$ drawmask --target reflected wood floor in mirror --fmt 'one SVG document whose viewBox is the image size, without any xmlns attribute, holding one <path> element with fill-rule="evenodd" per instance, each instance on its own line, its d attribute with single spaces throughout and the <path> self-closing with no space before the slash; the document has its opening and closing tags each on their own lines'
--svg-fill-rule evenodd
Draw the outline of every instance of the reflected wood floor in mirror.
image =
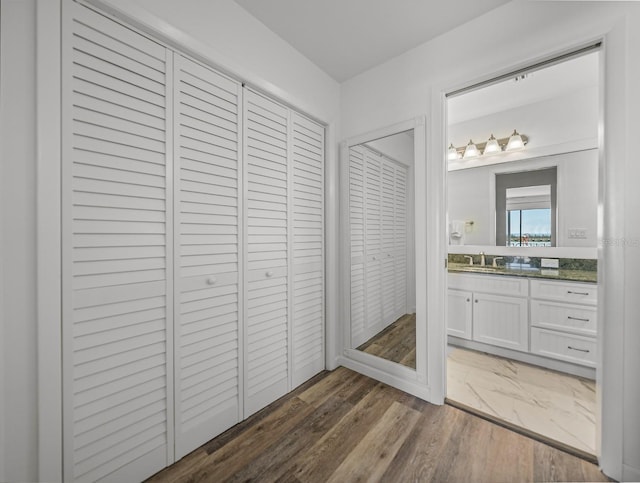
<svg viewBox="0 0 640 483">
<path fill-rule="evenodd" d="M 175 464 L 152 477 L 149 482 L 178 482 L 183 483 L 237 481 L 283 482 L 418 481 L 422 482 L 573 481 L 609 481 L 595 465 L 447 405 L 435 406 L 394 388 L 344 368 L 323 373 L 193 452 Z"/>
<path fill-rule="evenodd" d="M 361 351 L 416 369 L 416 314 L 406 314 L 394 322 L 370 339 L 356 348 Z"/>
</svg>

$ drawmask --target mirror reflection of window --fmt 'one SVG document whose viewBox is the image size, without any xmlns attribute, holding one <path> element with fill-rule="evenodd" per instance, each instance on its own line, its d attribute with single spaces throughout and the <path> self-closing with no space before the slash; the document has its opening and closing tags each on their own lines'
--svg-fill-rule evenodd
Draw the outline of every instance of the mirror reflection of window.
<svg viewBox="0 0 640 483">
<path fill-rule="evenodd" d="M 510 173 L 495 174 L 496 198 L 496 246 L 524 247 L 547 247 L 556 246 L 556 238 L 557 198 L 556 194 L 557 178 L 557 167 Z"/>
<path fill-rule="evenodd" d="M 508 188 L 506 192 L 507 229 L 506 246 L 517 247 L 531 247 L 552 246 L 551 185 L 541 185 L 524 187 Z"/>
</svg>

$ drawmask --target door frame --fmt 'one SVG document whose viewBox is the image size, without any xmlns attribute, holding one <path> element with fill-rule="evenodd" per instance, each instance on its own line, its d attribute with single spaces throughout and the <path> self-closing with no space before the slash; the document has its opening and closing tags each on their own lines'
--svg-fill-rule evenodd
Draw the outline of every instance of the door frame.
<svg viewBox="0 0 640 483">
<path fill-rule="evenodd" d="M 599 162 L 598 215 L 598 319 L 608 321 L 599 327 L 596 379 L 596 453 L 601 469 L 608 475 L 620 481 L 623 477 L 623 381 L 621 376 L 624 365 L 622 348 L 624 344 L 624 288 L 625 272 L 623 247 L 613 242 L 625 232 L 624 193 L 615 185 L 622 186 L 626 155 L 625 140 L 625 76 L 617 74 L 627 70 L 627 49 L 625 39 L 627 28 L 625 22 L 620 20 L 597 34 L 574 39 L 555 49 L 517 63 L 511 63 L 491 72 L 479 71 L 463 80 L 456 79 L 436 85 L 431 91 L 432 143 L 430 164 L 432 176 L 427 188 L 439 202 L 435 202 L 436 224 L 430 224 L 434 231 L 429 241 L 441 248 L 428 256 L 430 266 L 437 266 L 447 255 L 446 205 L 447 185 L 446 159 L 447 151 L 447 125 L 446 98 L 447 94 L 578 50 L 589 45 L 600 43 L 600 85 L 598 143 Z M 440 277 L 434 276 L 428 296 L 435 306 L 428 319 L 429 350 L 428 356 L 434 401 L 443 402 L 446 395 L 446 268 Z"/>
</svg>

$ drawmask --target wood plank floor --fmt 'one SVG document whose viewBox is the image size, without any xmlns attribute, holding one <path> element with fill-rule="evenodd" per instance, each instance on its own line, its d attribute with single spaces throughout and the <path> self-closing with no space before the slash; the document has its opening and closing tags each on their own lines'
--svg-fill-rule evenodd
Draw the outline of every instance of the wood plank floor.
<svg viewBox="0 0 640 483">
<path fill-rule="evenodd" d="M 177 463 L 150 478 L 148 482 L 221 482 L 226 481 L 293 482 L 347 482 L 356 481 L 409 482 L 516 482 L 539 481 L 609 481 L 593 464 L 449 406 L 435 406 L 345 368 L 340 368 L 332 372 L 325 372 L 188 455 Z"/>
<path fill-rule="evenodd" d="M 357 348 L 357 349 L 373 355 L 375 355 L 390 361 L 399 363 L 414 369 L 416 368 L 416 314 L 406 314 L 394 322 Z"/>
</svg>

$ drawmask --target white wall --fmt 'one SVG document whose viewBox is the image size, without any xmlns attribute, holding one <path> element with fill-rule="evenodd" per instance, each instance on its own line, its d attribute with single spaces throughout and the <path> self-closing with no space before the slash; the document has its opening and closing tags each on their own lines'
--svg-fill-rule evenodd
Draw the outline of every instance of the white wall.
<svg viewBox="0 0 640 483">
<path fill-rule="evenodd" d="M 404 132 L 382 138 L 365 143 L 370 147 L 388 156 L 397 161 L 409 166 L 413 166 L 414 162 L 414 144 L 413 135 L 406 132 Z"/>
<path fill-rule="evenodd" d="M 4 472 L 0 461 L 0 481 L 38 481 L 36 336 L 36 220 L 35 43 L 36 37 L 35 16 L 36 0 L 2 0 L 2 75 L 0 116 L 2 125 L 1 230 L 2 304 L 0 311 L 2 326 L 0 377 L 0 452 L 4 458 Z M 179 42 L 184 42 L 214 63 L 239 76 L 242 80 L 328 124 L 328 146 L 336 146 L 327 152 L 328 189 L 333 190 L 337 168 L 337 134 L 339 113 L 339 85 L 309 61 L 230 0 L 182 0 L 178 2 L 166 0 L 112 0 L 112 5 L 169 34 Z M 328 294 L 329 317 L 335 319 L 337 283 L 327 283 L 332 289 Z M 336 204 L 328 199 L 329 218 L 336 209 Z M 330 250 L 328 264 L 337 265 L 331 259 L 334 255 Z M 330 224 L 326 231 L 333 232 Z"/>
<path fill-rule="evenodd" d="M 524 152 L 556 146 L 555 152 L 563 152 L 563 146 L 574 143 L 588 141 L 592 147 L 597 147 L 598 113 L 598 87 L 591 88 L 583 88 L 564 96 L 518 107 L 451 125 L 448 130 L 448 141 L 458 147 L 465 146 L 471 138 L 476 143 L 486 142 L 492 132 L 498 138 L 508 137 L 514 129 L 530 138 Z"/>
<path fill-rule="evenodd" d="M 1 221 L 0 264 L 2 268 L 0 318 L 3 332 L 0 341 L 0 348 L 3 385 L 0 389 L 0 452 L 4 460 L 4 474 L 0 472 L 0 481 L 37 481 L 36 340 L 36 314 L 35 175 L 35 32 L 35 0 L 1 0 L 1 35 L 0 130 L 2 137 L 0 192 Z"/>
<path fill-rule="evenodd" d="M 495 174 L 524 171 L 557 166 L 557 247 L 597 247 L 598 167 L 598 150 L 580 152 L 563 154 L 530 160 L 499 164 L 453 171 L 448 173 L 447 181 L 448 185 L 448 220 L 474 221 L 474 224 L 466 229 L 464 239 L 465 245 L 495 245 Z M 567 229 L 586 229 L 587 239 L 569 239 Z M 452 247 L 451 252 L 455 253 L 455 247 Z"/>
<path fill-rule="evenodd" d="M 428 115 L 430 146 L 427 151 L 427 171 L 437 178 L 442 170 L 431 163 L 441 163 L 446 149 L 444 109 L 441 96 L 443 90 L 464 87 L 471 81 L 481 81 L 526 65 L 558 52 L 608 35 L 605 46 L 607 71 L 606 78 L 606 176 L 600 177 L 609 203 L 600 209 L 605 237 L 600 251 L 609 263 L 601 269 L 602 312 L 608 322 L 601 343 L 607 354 L 599 391 L 603 399 L 604 411 L 601 425 L 604 439 L 601 462 L 613 478 L 640 479 L 640 413 L 637 409 L 640 396 L 640 356 L 636 346 L 640 336 L 639 312 L 640 271 L 626 268 L 640 266 L 640 225 L 635 221 L 640 210 L 640 192 L 637 188 L 640 166 L 634 156 L 636 140 L 632 133 L 640 131 L 640 93 L 631 86 L 640 85 L 640 32 L 635 27 L 640 21 L 640 4 L 633 2 L 556 2 L 518 1 L 509 3 L 345 82 L 342 87 L 342 133 L 345 138 L 424 114 Z M 431 193 L 427 201 L 426 220 L 432 233 L 442 232 L 442 241 L 430 239 L 437 248 L 426 247 L 429 259 L 435 268 L 440 262 L 437 245 L 446 239 L 443 220 L 437 215 L 441 194 Z M 435 345 L 429 345 L 430 357 L 443 358 L 444 332 L 438 328 L 437 314 L 430 312 L 429 335 Z M 426 302 L 436 309 L 443 306 L 433 294 Z M 431 276 L 433 281 L 439 277 L 436 270 Z"/>
</svg>

